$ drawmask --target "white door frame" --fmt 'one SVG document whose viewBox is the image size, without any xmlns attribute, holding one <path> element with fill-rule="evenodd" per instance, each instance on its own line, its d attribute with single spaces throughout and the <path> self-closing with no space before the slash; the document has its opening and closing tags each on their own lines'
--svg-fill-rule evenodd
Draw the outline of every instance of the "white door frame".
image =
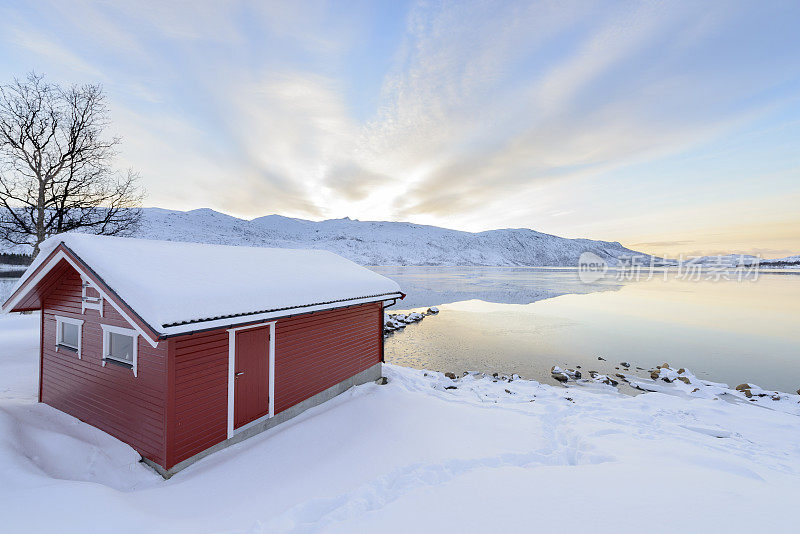
<svg viewBox="0 0 800 534">
<path fill-rule="evenodd" d="M 268 395 L 269 401 L 267 418 L 274 416 L 274 381 L 275 359 L 275 327 L 276 321 L 270 321 L 228 329 L 229 335 L 228 387 L 227 435 L 228 439 L 234 436 L 235 392 L 235 347 L 236 333 L 240 331 L 268 326 L 269 328 L 269 334 Z"/>
</svg>

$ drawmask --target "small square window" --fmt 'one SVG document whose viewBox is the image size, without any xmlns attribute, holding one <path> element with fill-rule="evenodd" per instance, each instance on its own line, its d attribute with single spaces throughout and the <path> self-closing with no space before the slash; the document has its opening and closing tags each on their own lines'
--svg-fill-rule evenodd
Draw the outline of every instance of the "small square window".
<svg viewBox="0 0 800 534">
<path fill-rule="evenodd" d="M 81 359 L 81 332 L 83 321 L 69 317 L 55 316 L 56 322 L 56 350 L 61 349 L 68 352 L 77 353 L 77 357 Z"/>
<path fill-rule="evenodd" d="M 61 330 L 58 342 L 60 344 L 77 350 L 78 348 L 80 332 L 80 328 L 78 324 L 65 323 L 61 323 Z"/>
<path fill-rule="evenodd" d="M 138 335 L 135 330 L 108 325 L 100 324 L 103 331 L 103 367 L 107 362 L 113 365 L 119 365 L 130 368 L 133 372 L 133 376 L 137 376 L 137 341 Z"/>
<path fill-rule="evenodd" d="M 108 357 L 127 363 L 133 364 L 133 347 L 134 343 L 133 336 L 110 332 L 109 335 L 109 352 L 107 356 Z"/>
</svg>

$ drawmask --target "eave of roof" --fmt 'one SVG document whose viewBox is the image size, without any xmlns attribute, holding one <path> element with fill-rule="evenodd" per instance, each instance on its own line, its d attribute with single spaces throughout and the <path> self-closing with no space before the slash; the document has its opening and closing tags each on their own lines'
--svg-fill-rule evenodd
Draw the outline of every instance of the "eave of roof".
<svg viewBox="0 0 800 534">
<path fill-rule="evenodd" d="M 162 334 L 148 323 L 132 308 L 95 272 L 78 255 L 62 242 L 51 251 L 44 260 L 35 267 L 30 273 L 26 271 L 15 290 L 2 306 L 3 312 L 19 311 L 15 306 L 27 296 L 36 286 L 63 258 L 80 274 L 89 278 L 97 285 L 98 289 L 107 301 L 135 328 L 154 346 Z"/>
<path fill-rule="evenodd" d="M 258 323 L 266 321 L 339 308 L 377 302 L 393 301 L 404 298 L 405 294 L 401 292 L 343 300 L 335 302 L 312 304 L 302 306 L 244 314 L 228 317 L 215 318 L 199 321 L 192 321 L 174 325 L 163 325 L 164 333 L 159 339 L 164 339 L 184 335 L 226 328 L 233 328 L 239 326 Z"/>
<path fill-rule="evenodd" d="M 222 328 L 229 327 L 302 314 L 374 302 L 380 302 L 405 298 L 405 294 L 401 292 L 390 292 L 287 307 L 238 313 L 229 315 L 164 324 L 157 327 L 148 323 L 100 276 L 74 251 L 62 241 L 48 255 L 34 270 L 24 275 L 19 286 L 3 305 L 3 311 L 15 311 L 14 307 L 6 308 L 14 300 L 19 301 L 34 288 L 38 281 L 27 287 L 41 272 L 43 278 L 61 259 L 59 252 L 63 253 L 77 270 L 93 279 L 111 299 L 117 308 L 122 307 L 129 312 L 133 323 L 138 323 L 138 327 L 144 329 L 142 333 L 149 338 L 151 343 L 171 337 Z"/>
<path fill-rule="evenodd" d="M 358 300 L 363 302 L 389 300 L 393 298 L 403 298 L 404 294 L 400 292 L 388 292 L 386 293 L 341 299 L 323 302 L 311 303 L 302 305 L 239 313 L 222 316 L 176 322 L 162 325 L 165 330 L 172 327 L 208 322 L 210 321 L 244 317 L 264 314 L 276 312 L 289 312 L 301 309 L 349 302 Z"/>
</svg>

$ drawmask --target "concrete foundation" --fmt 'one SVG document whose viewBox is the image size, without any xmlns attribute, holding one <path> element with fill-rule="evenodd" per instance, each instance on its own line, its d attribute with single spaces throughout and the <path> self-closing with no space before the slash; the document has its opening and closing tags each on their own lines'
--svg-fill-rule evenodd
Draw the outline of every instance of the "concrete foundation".
<svg viewBox="0 0 800 534">
<path fill-rule="evenodd" d="M 267 417 L 259 419 L 237 429 L 232 437 L 213 446 L 177 464 L 170 469 L 166 469 L 143 457 L 142 461 L 153 468 L 166 479 L 183 469 L 205 457 L 216 452 L 276 426 L 292 418 L 313 407 L 317 406 L 355 386 L 376 380 L 382 376 L 382 364 L 379 363 L 371 367 L 277 414 L 271 418 Z"/>
</svg>

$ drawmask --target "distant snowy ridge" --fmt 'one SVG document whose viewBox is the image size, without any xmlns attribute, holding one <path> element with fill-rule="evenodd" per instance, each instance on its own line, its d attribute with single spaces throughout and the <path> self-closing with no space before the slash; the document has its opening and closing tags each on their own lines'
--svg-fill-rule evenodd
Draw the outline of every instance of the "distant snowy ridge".
<svg viewBox="0 0 800 534">
<path fill-rule="evenodd" d="M 241 219 L 206 208 L 187 211 L 178 211 L 145 207 L 142 211 L 142 225 L 136 237 L 174 241 L 286 248 L 322 249 L 334 252 L 362 265 L 467 266 L 535 266 L 576 267 L 581 253 L 591 252 L 601 257 L 611 266 L 617 266 L 621 260 L 635 256 L 637 265 L 672 266 L 679 264 L 676 259 L 662 259 L 629 249 L 619 243 L 586 239 L 568 239 L 523 228 L 492 230 L 474 233 L 404 222 L 362 221 L 345 218 L 318 222 L 275 215 L 270 215 L 250 220 Z M 706 256 L 698 258 L 684 258 L 684 262 L 719 267 L 753 263 L 758 259 L 754 256 L 730 254 L 723 256 Z M 763 267 L 800 267 L 800 255 L 761 261 Z M 0 247 L 4 251 L 30 253 L 30 246 Z"/>
<path fill-rule="evenodd" d="M 716 255 L 686 258 L 684 262 L 688 263 L 712 267 L 727 267 L 750 266 L 757 264 L 763 267 L 800 267 L 800 255 L 789 256 L 784 258 L 770 259 L 759 258 L 758 256 L 743 254 L 729 254 L 725 255 Z"/>
<path fill-rule="evenodd" d="M 778 259 L 761 259 L 759 263 L 761 267 L 791 268 L 800 268 L 800 255 L 796 255 Z"/>
<path fill-rule="evenodd" d="M 248 220 L 239 219 L 210 209 L 199 209 L 186 212 L 147 207 L 143 212 L 142 226 L 137 236 L 152 239 L 270 247 L 326 249 L 363 265 L 495 266 L 576 266 L 582 252 L 592 252 L 603 258 L 611 265 L 616 265 L 620 257 L 641 254 L 614 242 L 563 238 L 526 229 L 504 229 L 473 233 L 403 222 L 379 222 L 339 219 L 317 222 L 274 215 Z"/>
</svg>

